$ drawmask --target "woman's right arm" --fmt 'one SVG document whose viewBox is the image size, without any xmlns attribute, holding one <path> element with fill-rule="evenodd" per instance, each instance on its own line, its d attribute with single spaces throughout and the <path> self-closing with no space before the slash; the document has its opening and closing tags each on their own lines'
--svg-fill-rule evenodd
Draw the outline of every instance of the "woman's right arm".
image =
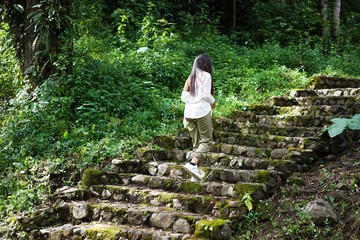
<svg viewBox="0 0 360 240">
<path fill-rule="evenodd" d="M 183 91 L 189 92 L 190 90 L 190 77 L 186 80 Z"/>
<path fill-rule="evenodd" d="M 183 92 L 182 90 L 181 100 L 186 103 L 187 102 L 188 102 L 190 95 L 190 76 L 189 76 L 184 85 Z"/>
</svg>

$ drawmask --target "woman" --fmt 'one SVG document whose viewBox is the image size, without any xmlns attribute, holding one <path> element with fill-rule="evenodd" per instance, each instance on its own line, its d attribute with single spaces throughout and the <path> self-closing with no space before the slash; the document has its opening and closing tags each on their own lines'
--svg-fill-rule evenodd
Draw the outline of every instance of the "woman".
<svg viewBox="0 0 360 240">
<path fill-rule="evenodd" d="M 209 57 L 205 54 L 201 54 L 195 58 L 192 70 L 188 78 L 185 83 L 181 98 L 185 104 L 184 117 L 184 125 L 189 131 L 192 140 L 194 151 L 188 154 L 190 161 L 184 165 L 184 169 L 188 171 L 193 176 L 192 181 L 202 181 L 204 177 L 204 171 L 199 170 L 198 166 L 201 160 L 204 159 L 206 153 L 210 150 L 212 143 L 212 110 L 215 106 L 215 100 L 213 96 L 214 90 L 212 78 L 212 65 Z"/>
</svg>

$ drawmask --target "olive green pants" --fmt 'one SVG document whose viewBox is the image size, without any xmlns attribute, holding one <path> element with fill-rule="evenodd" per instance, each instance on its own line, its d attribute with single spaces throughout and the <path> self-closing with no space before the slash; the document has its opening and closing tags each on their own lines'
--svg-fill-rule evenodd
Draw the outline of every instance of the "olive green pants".
<svg viewBox="0 0 360 240">
<path fill-rule="evenodd" d="M 198 160 L 203 160 L 205 153 L 209 152 L 212 146 L 213 136 L 212 116 L 211 111 L 205 116 L 197 119 L 192 119 L 186 118 L 187 122 L 188 122 L 187 127 L 188 131 L 189 129 L 190 136 L 192 139 L 193 147 L 195 152 L 194 158 L 195 156 L 201 159 Z"/>
</svg>

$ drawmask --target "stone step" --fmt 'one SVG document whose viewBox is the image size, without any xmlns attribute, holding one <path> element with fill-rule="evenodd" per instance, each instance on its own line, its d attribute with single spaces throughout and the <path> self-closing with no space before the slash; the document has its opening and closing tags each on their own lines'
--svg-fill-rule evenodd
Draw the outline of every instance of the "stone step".
<svg viewBox="0 0 360 240">
<path fill-rule="evenodd" d="M 210 152 L 206 154 L 207 160 L 202 163 L 203 166 L 210 166 L 232 168 L 236 165 L 238 169 L 266 169 L 275 166 L 279 167 L 283 164 L 290 166 L 294 164 L 298 165 L 309 164 L 313 162 L 317 157 L 316 153 L 311 149 L 291 148 L 261 148 L 216 142 L 212 147 Z M 141 151 L 142 155 L 139 154 L 138 158 L 142 158 L 144 160 L 113 160 L 111 169 L 116 172 L 122 173 L 125 172 L 133 172 L 144 173 L 154 175 L 157 173 L 158 169 L 150 169 L 152 165 L 161 165 L 170 161 L 174 164 L 184 164 L 186 160 L 185 156 L 190 150 L 183 150 L 177 155 L 183 157 L 176 159 L 171 158 L 173 150 L 146 150 L 151 152 Z M 156 151 L 159 151 L 163 154 L 157 154 Z M 134 165 L 138 167 L 127 167 Z M 284 161 L 291 161 L 288 163 Z M 143 164 L 140 167 L 139 164 Z M 293 169 L 294 166 L 290 168 Z"/>
<path fill-rule="evenodd" d="M 162 190 L 150 189 L 146 187 L 116 186 L 114 185 L 92 185 L 89 190 L 93 198 L 97 198 L 105 200 L 119 201 L 144 205 L 144 204 L 148 205 L 168 207 L 188 212 L 210 215 L 216 217 L 241 219 L 245 218 L 247 213 L 246 208 L 243 202 L 239 200 L 219 196 L 183 194 L 183 193 L 170 192 Z"/>
<path fill-rule="evenodd" d="M 286 173 L 299 170 L 299 166 L 292 161 L 269 161 L 267 169 L 240 169 L 239 165 L 244 163 L 239 159 L 235 159 L 230 163 L 238 168 L 227 168 L 230 166 L 223 167 L 218 164 L 216 168 L 213 164 L 209 167 L 210 163 L 205 163 L 199 168 L 205 172 L 206 181 L 213 181 L 231 183 L 243 182 L 262 183 L 266 185 L 269 190 L 276 188 L 281 185 L 284 178 L 282 172 L 277 171 L 277 169 L 281 169 Z M 125 178 L 128 179 L 139 174 L 150 177 L 154 176 L 167 177 L 174 179 L 188 181 L 191 176 L 183 169 L 184 162 L 180 165 L 172 162 L 150 162 L 148 165 L 148 170 L 145 172 L 127 172 Z M 113 170 L 117 170 L 114 166 Z M 290 169 L 286 169 L 287 166 Z"/>
<path fill-rule="evenodd" d="M 273 125 L 254 123 L 245 122 L 245 123 L 241 122 L 237 122 L 227 118 L 218 118 L 213 120 L 213 125 L 215 130 L 248 134 L 269 134 L 282 136 L 295 137 L 306 137 L 315 136 L 321 133 L 323 129 L 322 127 L 308 127 L 288 126 L 278 127 Z"/>
<path fill-rule="evenodd" d="M 42 240 L 77 240 L 81 239 L 112 240 L 124 240 L 128 239 L 137 240 L 147 239 L 170 240 L 178 240 L 193 239 L 193 235 L 188 233 L 176 233 L 169 231 L 161 230 L 139 226 L 135 226 L 137 227 L 122 224 L 97 222 L 93 222 L 89 223 L 83 223 L 74 225 L 69 223 L 69 224 L 41 229 L 37 231 L 33 231 L 30 235 L 31 239 Z M 181 231 L 189 231 L 185 227 L 181 225 L 181 220 L 175 227 L 184 227 L 184 229 L 178 229 Z"/>
<path fill-rule="evenodd" d="M 215 130 L 214 133 L 214 140 L 217 142 L 224 143 L 241 145 L 250 146 L 261 148 L 292 148 L 311 149 L 315 151 L 327 151 L 328 147 L 325 141 L 319 137 L 291 137 L 272 135 L 268 135 L 264 134 L 262 135 L 250 134 L 246 134 L 231 132 L 227 132 Z"/>
<path fill-rule="evenodd" d="M 181 211 L 168 207 L 151 206 L 147 205 L 133 204 L 115 202 L 99 200 L 90 201 L 75 201 L 62 203 L 67 206 L 68 212 L 63 214 L 69 215 L 69 222 L 76 224 L 80 224 L 84 222 L 116 223 L 118 224 L 127 225 L 132 229 L 140 226 L 144 228 L 151 228 L 156 229 L 159 231 L 172 231 L 173 233 L 188 234 L 193 234 L 198 226 L 196 225 L 204 220 L 221 222 L 223 226 L 229 224 L 231 221 L 207 215 Z M 231 234 L 218 232 L 218 234 L 222 234 L 224 239 L 228 239 Z M 230 226 L 227 227 L 230 231 Z"/>
<path fill-rule="evenodd" d="M 252 157 L 253 158 L 235 156 L 231 155 L 212 153 L 208 153 L 208 160 L 202 163 L 202 169 L 209 173 L 213 170 L 209 166 L 219 169 L 225 169 L 227 168 L 237 170 L 268 170 L 280 172 L 285 175 L 279 177 L 286 178 L 290 173 L 302 171 L 302 165 L 306 165 L 312 163 L 317 157 L 310 157 L 313 153 L 308 153 L 302 156 L 300 152 L 296 151 L 287 152 L 286 159 L 263 159 Z M 170 176 L 174 178 L 188 179 L 190 177 L 182 170 L 182 166 L 171 162 L 156 161 L 158 162 L 148 162 L 147 166 L 148 170 L 144 172 L 137 172 L 135 171 L 127 173 L 133 173 L 156 176 L 156 175 L 163 176 Z M 112 165 L 112 170 L 120 173 L 124 172 L 121 166 Z M 285 151 L 280 150 L 272 154 L 276 157 L 283 155 Z M 80 195 L 84 197 L 84 194 Z"/>
<path fill-rule="evenodd" d="M 277 109 L 277 114 L 283 115 L 296 116 L 312 116 L 313 118 L 317 118 L 318 116 L 322 116 L 335 117 L 343 115 L 352 115 L 356 113 L 356 109 L 360 109 L 360 101 L 356 102 L 349 102 L 349 104 L 339 105 L 330 105 L 296 106 L 290 106 L 276 107 Z"/>
<path fill-rule="evenodd" d="M 334 96 L 356 96 L 360 95 L 360 89 L 359 87 L 357 88 L 343 88 L 323 89 L 301 89 L 291 90 L 289 94 L 290 97 L 304 97 L 317 96 L 321 97 Z"/>
<path fill-rule="evenodd" d="M 324 89 L 343 88 L 360 88 L 360 81 L 359 79 L 345 78 L 330 76 L 314 76 L 312 81 L 311 88 L 314 89 Z"/>
<path fill-rule="evenodd" d="M 261 149 L 256 154 L 260 155 L 260 157 L 250 157 L 238 156 L 221 153 L 211 152 L 207 153 L 207 160 L 201 163 L 203 167 L 207 167 L 211 166 L 219 168 L 226 168 L 248 170 L 262 169 L 275 170 L 288 173 L 291 172 L 296 172 L 301 170 L 301 164 L 312 162 L 316 157 L 313 152 L 301 150 L 297 151 L 294 149 L 289 150 L 285 149 L 275 149 L 267 153 L 270 155 L 266 157 L 265 153 L 266 149 Z M 127 168 L 128 164 L 118 164 L 117 161 L 113 162 L 111 166 L 111 170 L 118 173 L 137 173 L 149 175 L 168 175 L 170 170 L 175 169 L 175 170 L 179 169 L 179 164 L 184 165 L 185 162 L 180 163 L 168 162 L 160 160 L 155 161 L 141 161 L 142 166 L 138 168 Z M 230 145 L 225 148 L 231 152 L 236 153 L 236 150 L 232 150 L 234 146 Z M 252 155 L 253 150 L 244 148 L 244 152 Z M 176 174 L 182 174 L 181 170 Z M 254 155 L 256 150 L 254 149 Z M 259 152 L 263 150 L 263 153 Z"/>
<path fill-rule="evenodd" d="M 294 97 L 296 98 L 288 97 L 283 97 L 285 96 L 279 97 L 275 96 L 270 98 L 269 104 L 272 106 L 292 106 L 296 105 L 301 106 L 316 106 L 325 105 L 329 106 L 342 105 L 349 108 L 354 107 L 359 105 L 359 101 L 356 97 L 352 96 L 342 96 L 320 97 L 316 96 L 308 97 Z"/>
<path fill-rule="evenodd" d="M 187 194 L 193 194 L 221 196 L 236 198 L 240 198 L 247 193 L 251 195 L 253 199 L 258 200 L 263 199 L 270 195 L 275 190 L 267 188 L 267 185 L 263 183 L 251 182 L 239 182 L 235 183 L 217 182 L 211 182 L 207 181 L 203 182 L 191 182 L 189 178 L 185 180 L 183 179 L 177 179 L 169 177 L 133 174 L 122 174 L 122 178 L 124 186 L 130 186 L 137 187 L 135 186 L 147 187 L 153 189 L 162 189 L 168 191 Z M 263 174 L 259 173 L 260 174 L 251 176 L 254 181 L 261 181 L 265 182 L 269 179 L 274 179 L 268 174 Z M 270 186 L 275 182 L 269 182 L 269 187 Z"/>
<path fill-rule="evenodd" d="M 229 118 L 233 119 L 233 121 L 246 123 L 246 122 L 258 124 L 266 124 L 271 126 L 284 127 L 288 126 L 307 127 L 323 127 L 331 124 L 331 120 L 335 117 L 349 117 L 348 115 L 330 116 L 318 116 L 315 118 L 312 116 L 308 116 L 300 115 L 296 116 L 292 115 L 281 114 L 275 115 L 258 115 L 240 111 L 231 114 Z"/>
<path fill-rule="evenodd" d="M 306 164 L 312 163 L 317 157 L 316 153 L 312 149 L 290 148 L 258 148 L 254 147 L 223 143 L 217 143 L 211 148 L 212 152 L 208 154 L 208 158 L 211 164 L 215 165 L 219 162 L 224 162 L 223 165 L 227 162 L 231 162 L 232 160 L 239 161 L 236 159 L 240 159 L 244 165 L 244 169 L 254 169 L 250 167 L 253 166 L 261 169 L 263 168 L 259 166 L 266 166 L 266 161 L 269 161 L 271 167 L 271 161 L 276 160 L 288 160 L 294 162 L 301 165 Z"/>
</svg>

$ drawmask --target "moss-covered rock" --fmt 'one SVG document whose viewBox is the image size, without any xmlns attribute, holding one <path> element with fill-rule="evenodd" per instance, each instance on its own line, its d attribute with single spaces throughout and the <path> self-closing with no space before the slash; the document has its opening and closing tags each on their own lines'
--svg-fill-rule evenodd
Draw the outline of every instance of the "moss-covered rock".
<svg viewBox="0 0 360 240">
<path fill-rule="evenodd" d="M 253 181 L 260 183 L 266 183 L 270 181 L 271 177 L 270 172 L 267 170 L 257 170 L 255 174 L 252 178 Z"/>
<path fill-rule="evenodd" d="M 105 173 L 103 171 L 96 169 L 88 168 L 83 171 L 81 182 L 81 187 L 85 189 L 87 189 L 92 185 L 96 185 L 104 183 L 104 177 L 106 177 Z"/>
<path fill-rule="evenodd" d="M 180 185 L 179 190 L 186 193 L 200 193 L 204 190 L 203 189 L 202 185 L 198 182 L 184 182 Z"/>
<path fill-rule="evenodd" d="M 174 136 L 168 135 L 164 135 L 162 136 L 155 136 L 153 139 L 153 143 L 163 148 L 167 149 L 171 149 L 175 147 L 175 140 Z"/>
<path fill-rule="evenodd" d="M 229 225 L 229 221 L 228 220 L 220 219 L 213 219 L 211 220 L 202 220 L 196 223 L 196 228 L 194 234 L 195 239 L 204 239 L 223 240 L 230 239 L 232 235 L 232 231 Z"/>
<path fill-rule="evenodd" d="M 123 234 L 122 235 L 122 231 L 120 228 L 112 226 L 106 226 L 102 225 L 96 226 L 95 224 L 95 226 L 86 230 L 86 238 L 88 239 L 97 240 L 101 240 L 105 239 L 110 240 L 118 240 Z"/>
<path fill-rule="evenodd" d="M 243 183 L 239 182 L 234 185 L 234 190 L 238 195 L 240 199 L 247 193 L 248 194 L 255 200 L 263 199 L 265 197 L 265 193 L 263 185 L 259 184 L 247 183 Z"/>
</svg>

